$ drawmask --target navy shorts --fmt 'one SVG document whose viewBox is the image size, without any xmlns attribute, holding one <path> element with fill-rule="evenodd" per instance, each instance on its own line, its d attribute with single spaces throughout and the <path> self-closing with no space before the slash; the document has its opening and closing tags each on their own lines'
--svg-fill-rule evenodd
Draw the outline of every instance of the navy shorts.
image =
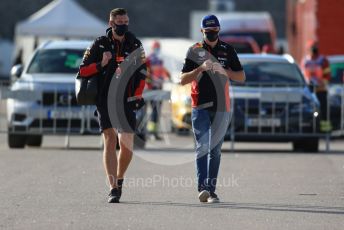
<svg viewBox="0 0 344 230">
<path fill-rule="evenodd" d="M 115 128 L 118 132 L 123 133 L 135 133 L 136 125 L 136 113 L 128 108 L 124 108 L 124 112 L 125 116 L 117 119 L 113 118 L 112 120 L 114 124 L 111 122 L 108 111 L 107 106 L 97 106 L 97 111 L 96 109 L 95 113 L 98 118 L 98 120 L 100 131 L 100 132 L 104 132 L 102 131 L 109 128 Z"/>
</svg>

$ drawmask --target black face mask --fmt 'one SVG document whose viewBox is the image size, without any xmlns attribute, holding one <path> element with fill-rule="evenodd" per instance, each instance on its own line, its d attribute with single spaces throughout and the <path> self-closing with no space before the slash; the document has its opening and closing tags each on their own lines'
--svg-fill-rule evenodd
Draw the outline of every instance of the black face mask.
<svg viewBox="0 0 344 230">
<path fill-rule="evenodd" d="M 116 27 L 115 31 L 118 36 L 123 36 L 128 30 L 128 25 L 125 24 L 121 25 L 117 25 L 116 23 Z"/>
<path fill-rule="evenodd" d="M 205 36 L 207 39 L 208 40 L 211 42 L 213 42 L 217 40 L 218 38 L 218 32 L 216 31 L 211 31 L 207 32 L 203 32 L 205 33 Z"/>
</svg>

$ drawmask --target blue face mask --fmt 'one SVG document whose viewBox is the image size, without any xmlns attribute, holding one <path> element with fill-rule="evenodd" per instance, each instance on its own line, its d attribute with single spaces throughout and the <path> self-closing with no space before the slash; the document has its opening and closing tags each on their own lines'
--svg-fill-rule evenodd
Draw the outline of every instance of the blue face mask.
<svg viewBox="0 0 344 230">
<path fill-rule="evenodd" d="M 123 25 L 119 25 L 115 24 L 116 28 L 115 31 L 118 36 L 123 36 L 127 31 L 128 33 L 128 25 L 124 24 Z"/>
</svg>

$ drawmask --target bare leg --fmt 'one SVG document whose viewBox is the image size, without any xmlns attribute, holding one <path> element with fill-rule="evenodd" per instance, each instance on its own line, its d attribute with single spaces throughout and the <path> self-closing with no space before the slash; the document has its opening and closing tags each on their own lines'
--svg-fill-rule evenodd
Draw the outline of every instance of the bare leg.
<svg viewBox="0 0 344 230">
<path fill-rule="evenodd" d="M 134 134 L 132 133 L 120 133 L 118 134 L 119 138 L 119 142 L 120 148 L 118 159 L 117 178 L 122 179 L 124 178 L 124 175 L 131 161 L 133 153 L 133 146 Z"/>
<path fill-rule="evenodd" d="M 104 145 L 103 160 L 104 167 L 106 172 L 108 181 L 110 186 L 110 189 L 117 188 L 117 180 L 116 182 L 117 165 L 116 148 L 117 140 L 115 130 L 112 128 L 108 128 L 110 129 L 105 129 L 103 132 Z"/>
</svg>

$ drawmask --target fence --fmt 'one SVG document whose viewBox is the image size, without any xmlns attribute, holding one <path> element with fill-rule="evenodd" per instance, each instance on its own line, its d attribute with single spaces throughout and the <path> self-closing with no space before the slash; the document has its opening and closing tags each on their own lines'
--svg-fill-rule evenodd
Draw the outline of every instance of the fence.
<svg viewBox="0 0 344 230">
<path fill-rule="evenodd" d="M 232 108 L 234 108 L 234 114 L 230 131 L 231 139 L 271 140 L 274 141 L 288 140 L 293 142 L 294 148 L 298 146 L 307 145 L 301 141 L 312 140 L 317 141 L 318 138 L 326 138 L 326 148 L 329 152 L 331 138 L 340 137 L 344 135 L 344 122 L 343 118 L 344 114 L 344 85 L 331 85 L 326 98 L 327 104 L 326 110 L 321 106 L 311 89 L 302 85 L 277 85 L 265 84 L 253 85 L 245 84 L 245 87 L 234 86 L 232 95 L 234 98 Z M 324 121 L 327 117 L 329 122 Z"/>
<path fill-rule="evenodd" d="M 344 85 L 330 85 L 326 100 L 327 104 L 327 113 L 324 118 L 321 112 L 321 107 L 318 99 L 312 88 L 304 85 L 286 84 L 250 84 L 246 83 L 243 85 L 238 84 L 232 86 L 231 97 L 231 107 L 233 112 L 231 124 L 226 134 L 225 139 L 232 141 L 232 149 L 234 149 L 235 140 L 240 141 L 261 141 L 292 142 L 295 149 L 299 149 L 307 147 L 312 150 L 316 151 L 318 145 L 319 139 L 325 139 L 327 152 L 330 150 L 330 140 L 333 138 L 339 138 L 344 136 Z M 191 117 L 190 112 L 182 119 L 186 120 L 185 127 L 190 127 Z M 330 123 L 321 120 L 325 120 L 327 116 Z"/>
<path fill-rule="evenodd" d="M 281 141 L 285 140 L 294 141 L 295 145 L 301 140 L 325 138 L 329 151 L 331 138 L 344 136 L 344 85 L 331 86 L 327 99 L 327 115 L 330 119 L 332 127 L 331 132 L 321 132 L 321 113 L 319 105 L 315 97 L 304 86 L 288 85 L 260 85 L 233 86 L 231 94 L 233 99 L 231 104 L 233 113 L 231 125 L 226 134 L 226 138 L 232 141 L 233 150 L 235 140 L 252 140 L 261 141 L 266 140 Z M 78 106 L 74 94 L 74 81 L 51 84 L 45 79 L 34 83 L 27 81 L 19 81 L 11 87 L 0 85 L 0 132 L 18 137 L 18 135 L 65 135 L 67 148 L 69 145 L 69 135 L 98 134 L 99 130 L 97 118 L 94 114 L 95 106 Z M 166 91 L 158 91 L 156 92 L 145 92 L 144 96 L 146 100 L 169 100 L 170 94 Z M 149 111 L 143 111 L 139 118 L 139 123 L 140 132 L 145 133 L 145 125 L 149 116 Z M 163 123 L 166 124 L 166 120 L 172 120 L 165 116 Z"/>
<path fill-rule="evenodd" d="M 72 135 L 80 135 L 99 134 L 99 129 L 98 120 L 95 114 L 96 106 L 79 106 L 76 101 L 74 87 L 74 80 L 72 77 L 66 84 L 66 78 L 59 83 L 49 84 L 49 79 L 45 79 L 36 79 L 34 83 L 29 81 L 19 80 L 11 87 L 6 84 L 0 85 L 0 133 L 8 133 L 15 142 L 20 142 L 20 136 L 66 135 L 66 147 L 69 147 L 69 137 Z M 155 92 L 145 92 L 144 96 L 147 102 L 152 99 L 157 100 L 169 100 L 169 92 L 160 90 Z M 149 116 L 146 111 L 146 107 L 136 113 L 139 121 L 137 128 L 141 134 L 145 132 L 145 125 Z"/>
</svg>

